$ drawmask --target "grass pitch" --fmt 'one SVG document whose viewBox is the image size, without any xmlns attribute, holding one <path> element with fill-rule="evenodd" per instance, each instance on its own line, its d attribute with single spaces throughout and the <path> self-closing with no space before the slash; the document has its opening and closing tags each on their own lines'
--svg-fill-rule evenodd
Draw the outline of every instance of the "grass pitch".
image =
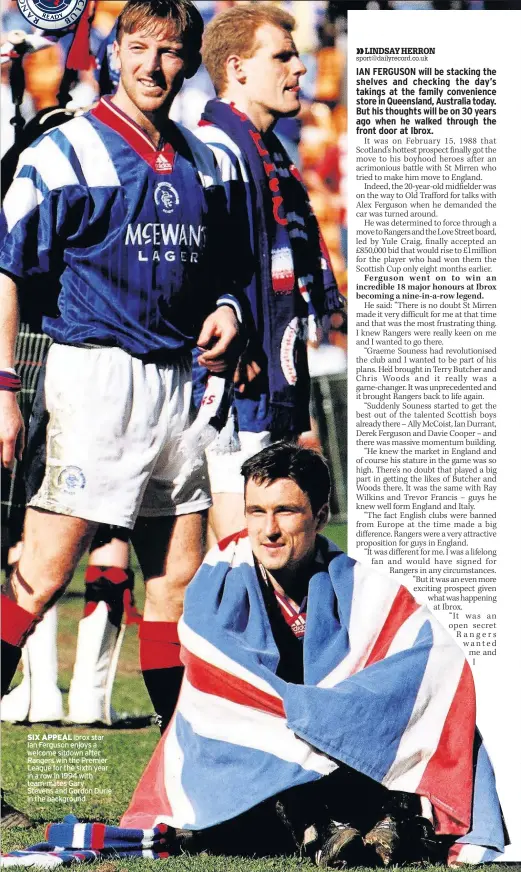
<svg viewBox="0 0 521 872">
<path fill-rule="evenodd" d="M 114 687 L 112 703 L 115 709 L 129 715 L 123 725 L 109 728 L 45 725 L 18 725 L 2 724 L 2 782 L 9 802 L 28 813 L 35 821 L 36 826 L 29 830 L 11 829 L 2 831 L 2 852 L 22 848 L 43 840 L 45 823 L 59 820 L 71 812 L 81 820 L 95 820 L 116 825 L 128 805 L 134 789 L 157 743 L 159 736 L 158 728 L 150 723 L 152 708 L 139 668 L 137 626 L 129 626 L 126 631 Z M 96 772 L 94 782 L 85 781 L 86 786 L 94 783 L 101 792 L 97 796 L 76 794 L 67 804 L 52 798 L 52 793 L 46 797 L 28 794 L 27 749 L 29 744 L 48 734 L 103 737 L 97 744 L 107 761 L 107 771 Z M 280 857 L 257 859 L 229 856 L 183 856 L 161 861 L 182 872 L 289 872 L 316 868 L 308 861 Z M 77 626 L 83 610 L 83 564 L 58 606 L 59 621 L 58 638 L 59 684 L 64 697 L 64 710 L 67 711 L 67 695 L 74 662 Z M 156 869 L 158 861 L 140 860 L 105 860 L 96 865 L 100 872 L 131 872 L 135 870 Z M 330 525 L 325 533 L 342 547 L 346 548 L 346 528 Z M 144 591 L 139 569 L 134 567 L 136 574 L 136 597 L 138 608 L 142 608 Z M 499 865 L 487 869 L 501 870 Z"/>
</svg>

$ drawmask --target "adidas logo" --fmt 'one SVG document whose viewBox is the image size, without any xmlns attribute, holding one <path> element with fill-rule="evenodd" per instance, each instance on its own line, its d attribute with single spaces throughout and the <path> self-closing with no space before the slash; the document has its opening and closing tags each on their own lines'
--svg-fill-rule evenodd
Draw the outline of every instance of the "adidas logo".
<svg viewBox="0 0 521 872">
<path fill-rule="evenodd" d="M 156 159 L 154 168 L 158 172 L 172 172 L 172 164 L 163 154 L 159 154 Z"/>
<path fill-rule="evenodd" d="M 292 624 L 292 629 L 294 633 L 298 638 L 302 637 L 305 633 L 306 626 L 306 622 L 305 618 L 299 614 Z"/>
</svg>

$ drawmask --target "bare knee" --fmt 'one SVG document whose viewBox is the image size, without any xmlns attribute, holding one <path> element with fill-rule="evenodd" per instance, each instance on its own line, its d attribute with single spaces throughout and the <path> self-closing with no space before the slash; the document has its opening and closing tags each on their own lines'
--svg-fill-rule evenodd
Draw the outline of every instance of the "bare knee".
<svg viewBox="0 0 521 872">
<path fill-rule="evenodd" d="M 23 608 L 34 614 L 41 614 L 49 604 L 55 600 L 70 581 L 80 558 L 87 547 L 97 525 L 86 520 L 33 509 L 27 509 L 22 552 L 18 565 L 11 576 L 9 593 Z"/>
<path fill-rule="evenodd" d="M 173 566 L 168 564 L 166 574 L 146 581 L 146 600 L 144 614 L 146 620 L 178 621 L 182 614 L 185 592 L 188 585 L 201 565 L 202 555 L 190 553 L 184 556 L 184 559 Z"/>
<path fill-rule="evenodd" d="M 146 600 L 144 614 L 145 620 L 177 621 L 182 613 L 185 590 L 201 564 L 204 552 L 204 518 L 199 514 L 178 517 L 175 523 L 170 541 L 162 575 L 149 579 L 146 584 Z"/>
</svg>

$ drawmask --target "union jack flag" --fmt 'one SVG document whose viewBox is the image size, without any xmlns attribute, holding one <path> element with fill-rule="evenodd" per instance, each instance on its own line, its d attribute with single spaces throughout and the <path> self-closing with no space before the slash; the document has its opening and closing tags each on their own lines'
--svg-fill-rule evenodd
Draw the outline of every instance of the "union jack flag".
<svg viewBox="0 0 521 872">
<path fill-rule="evenodd" d="M 320 536 L 318 552 L 323 557 L 309 583 L 304 641 L 304 684 L 287 683 L 276 674 L 279 659 L 246 531 L 222 542 L 211 551 L 187 591 L 184 615 L 179 627 L 185 674 L 177 709 L 140 782 L 121 825 L 151 827 L 161 822 L 197 831 L 228 820 L 288 788 L 319 779 L 344 763 L 391 789 L 425 796 L 432 803 L 436 833 L 456 838 L 454 861 L 483 862 L 503 851 L 505 835 L 492 767 L 475 726 L 475 697 L 471 672 L 463 653 L 446 630 L 403 587 L 350 558 Z"/>
</svg>

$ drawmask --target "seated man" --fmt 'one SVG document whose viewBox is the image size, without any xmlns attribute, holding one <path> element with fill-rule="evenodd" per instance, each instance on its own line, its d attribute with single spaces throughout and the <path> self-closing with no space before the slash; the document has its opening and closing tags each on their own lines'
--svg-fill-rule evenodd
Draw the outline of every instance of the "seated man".
<svg viewBox="0 0 521 872">
<path fill-rule="evenodd" d="M 359 564 L 319 534 L 327 520 L 330 479 L 326 463 L 319 454 L 279 441 L 243 464 L 247 530 L 220 542 L 210 553 L 188 589 L 179 632 L 186 672 L 176 713 L 139 784 L 121 825 L 149 827 L 161 822 L 190 831 L 204 831 L 192 840 L 195 848 L 224 844 L 218 832 L 252 832 L 243 824 L 271 806 L 287 826 L 300 850 L 323 867 L 430 859 L 448 859 L 452 865 L 491 859 L 504 848 L 504 829 L 491 766 L 476 729 L 472 674 L 462 651 L 424 606 L 419 605 L 405 588 Z M 265 817 L 261 835 L 265 849 L 273 831 Z M 227 852 L 238 853 L 237 841 L 228 840 Z M 241 826 L 233 830 L 228 823 L 240 818 Z"/>
</svg>

